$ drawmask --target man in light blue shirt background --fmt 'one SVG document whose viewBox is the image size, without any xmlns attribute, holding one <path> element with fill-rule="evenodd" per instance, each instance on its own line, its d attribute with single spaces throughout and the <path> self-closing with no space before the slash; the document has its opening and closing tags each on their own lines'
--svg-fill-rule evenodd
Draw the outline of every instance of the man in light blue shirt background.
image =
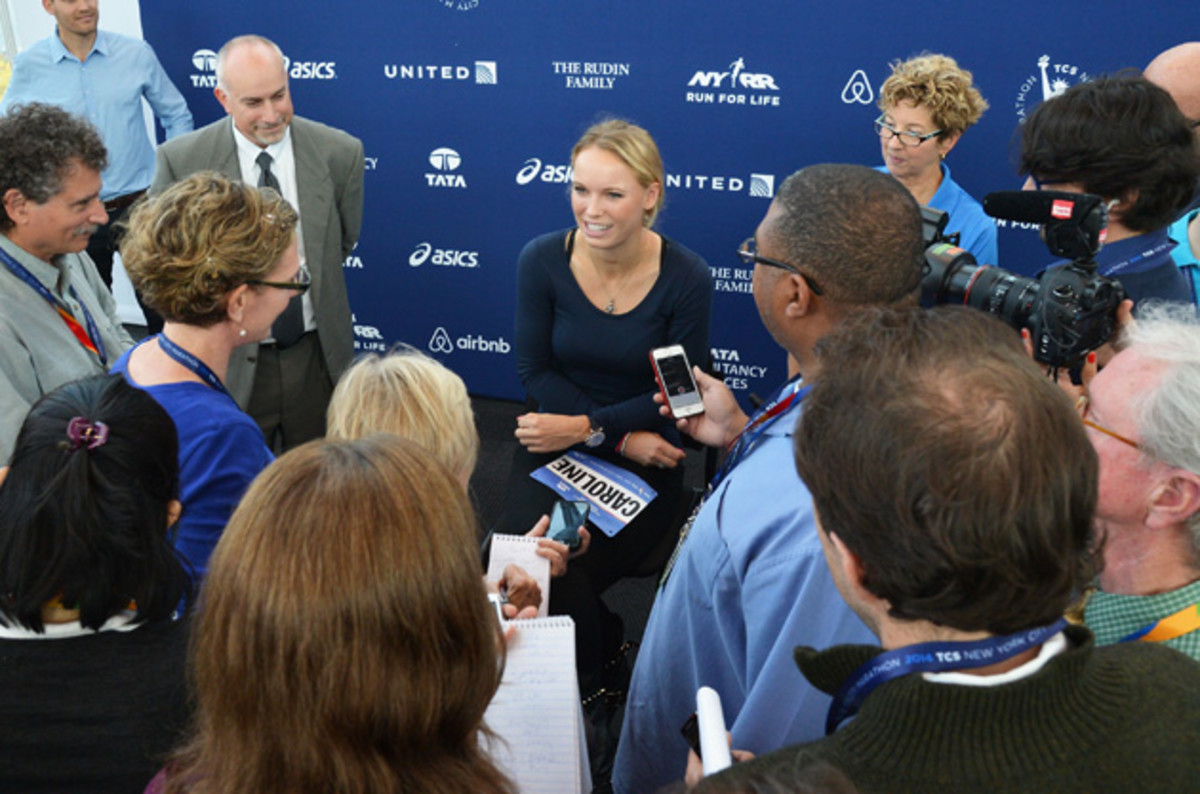
<svg viewBox="0 0 1200 794">
<path fill-rule="evenodd" d="M 102 174 L 101 197 L 110 220 L 94 234 L 87 248 L 105 283 L 111 287 L 114 243 L 109 229 L 150 185 L 154 169 L 154 145 L 147 134 L 141 98 L 146 98 L 169 139 L 193 130 L 193 118 L 182 95 L 171 82 L 150 46 L 145 41 L 98 29 L 98 0 L 41 0 L 45 10 L 56 18 L 56 33 L 36 42 L 14 59 L 12 79 L 0 105 L 0 114 L 13 106 L 34 101 L 50 103 L 87 119 L 98 129 L 109 155 L 109 164 Z"/>
</svg>

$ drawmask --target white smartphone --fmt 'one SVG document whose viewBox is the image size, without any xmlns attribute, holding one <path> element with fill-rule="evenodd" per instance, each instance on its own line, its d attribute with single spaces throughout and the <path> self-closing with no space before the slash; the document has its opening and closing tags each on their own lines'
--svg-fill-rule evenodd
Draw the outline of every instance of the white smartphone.
<svg viewBox="0 0 1200 794">
<path fill-rule="evenodd" d="M 684 348 L 680 345 L 671 345 L 651 350 L 650 356 L 659 388 L 673 417 L 677 419 L 702 413 L 704 409 L 699 390 L 697 386 Z"/>
</svg>

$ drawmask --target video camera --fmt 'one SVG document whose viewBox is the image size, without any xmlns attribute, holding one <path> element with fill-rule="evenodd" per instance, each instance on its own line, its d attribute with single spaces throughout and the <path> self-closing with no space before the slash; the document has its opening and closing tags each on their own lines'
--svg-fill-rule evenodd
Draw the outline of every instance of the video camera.
<svg viewBox="0 0 1200 794">
<path fill-rule="evenodd" d="M 1028 328 L 1032 335 L 1035 360 L 1054 368 L 1069 368 L 1110 339 L 1116 327 L 1116 309 L 1127 294 L 1117 280 L 1098 275 L 1094 256 L 1104 243 L 1107 231 L 1107 206 L 1099 196 L 1055 191 L 999 191 L 986 195 L 983 210 L 992 217 L 1043 225 L 1042 237 L 1052 255 L 1072 261 L 1048 268 L 1037 278 L 1021 277 L 989 264 L 979 265 L 970 254 L 953 244 L 944 233 L 949 215 L 924 206 L 926 273 L 922 281 L 922 306 L 957 302 L 992 313 L 1017 329 Z"/>
</svg>

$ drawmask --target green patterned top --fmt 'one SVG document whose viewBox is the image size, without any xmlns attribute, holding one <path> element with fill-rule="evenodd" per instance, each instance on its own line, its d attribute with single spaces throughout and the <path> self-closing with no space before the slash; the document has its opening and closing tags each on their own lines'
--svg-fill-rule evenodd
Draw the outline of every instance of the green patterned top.
<svg viewBox="0 0 1200 794">
<path fill-rule="evenodd" d="M 1094 633 L 1097 646 L 1115 644 L 1122 638 L 1135 631 L 1200 601 L 1200 580 L 1170 592 L 1149 596 L 1123 595 L 1111 594 L 1098 589 L 1090 597 L 1084 610 L 1084 622 Z M 1200 629 L 1174 639 L 1161 643 L 1200 660 Z"/>
</svg>

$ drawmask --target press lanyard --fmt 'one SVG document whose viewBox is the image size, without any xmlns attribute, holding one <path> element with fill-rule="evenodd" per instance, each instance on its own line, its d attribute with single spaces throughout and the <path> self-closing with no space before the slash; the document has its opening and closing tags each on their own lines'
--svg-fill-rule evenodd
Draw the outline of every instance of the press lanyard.
<svg viewBox="0 0 1200 794">
<path fill-rule="evenodd" d="M 225 386 L 214 372 L 202 361 L 197 357 L 179 346 L 167 338 L 165 333 L 160 333 L 157 338 L 160 347 L 165 354 L 195 374 L 211 387 L 221 393 L 232 398 Z"/>
<path fill-rule="evenodd" d="M 85 349 L 97 356 L 102 364 L 107 366 L 107 358 L 104 344 L 90 311 L 73 286 L 69 287 L 70 293 L 82 309 L 87 325 L 87 329 L 80 325 L 72 313 L 62 306 L 49 289 L 6 251 L 0 246 L 0 258 L 12 273 L 22 280 L 54 307 L 69 329 Z"/>
<path fill-rule="evenodd" d="M 1174 613 L 1141 628 L 1120 639 L 1119 642 L 1141 641 L 1146 642 L 1163 642 L 1181 637 L 1200 628 L 1200 604 L 1191 604 Z"/>
<path fill-rule="evenodd" d="M 1130 272 L 1140 272 L 1146 268 L 1146 263 L 1156 259 L 1161 255 L 1174 249 L 1178 244 L 1173 240 L 1168 238 L 1158 243 L 1148 250 L 1140 252 L 1103 268 L 1103 274 L 1107 276 L 1116 275 L 1142 262 L 1142 266 L 1128 271 Z"/>
<path fill-rule="evenodd" d="M 880 654 L 858 668 L 839 688 L 828 711 L 826 723 L 826 735 L 831 735 L 844 720 L 856 714 L 868 695 L 881 684 L 915 672 L 940 672 L 985 667 L 1009 659 L 1041 644 L 1063 630 L 1068 622 L 1061 618 L 1053 624 L 1009 635 L 988 637 L 980 640 L 961 642 L 933 642 L 910 645 Z"/>
<path fill-rule="evenodd" d="M 664 569 L 658 587 L 663 588 L 672 571 L 692 527 L 707 499 L 721 482 L 752 449 L 756 442 L 772 423 L 789 410 L 796 400 L 802 400 L 812 388 L 804 385 L 798 376 L 785 384 L 773 402 L 757 410 L 734 441 L 722 466 L 707 488 L 704 498 L 699 501 L 681 528 L 678 542 Z"/>
<path fill-rule="evenodd" d="M 708 492 L 712 493 L 720 483 L 754 447 L 763 434 L 776 420 L 790 409 L 796 400 L 802 400 L 811 389 L 811 385 L 806 385 L 797 377 L 782 387 L 775 400 L 756 411 L 734 441 L 724 462 L 709 487 Z"/>
</svg>

